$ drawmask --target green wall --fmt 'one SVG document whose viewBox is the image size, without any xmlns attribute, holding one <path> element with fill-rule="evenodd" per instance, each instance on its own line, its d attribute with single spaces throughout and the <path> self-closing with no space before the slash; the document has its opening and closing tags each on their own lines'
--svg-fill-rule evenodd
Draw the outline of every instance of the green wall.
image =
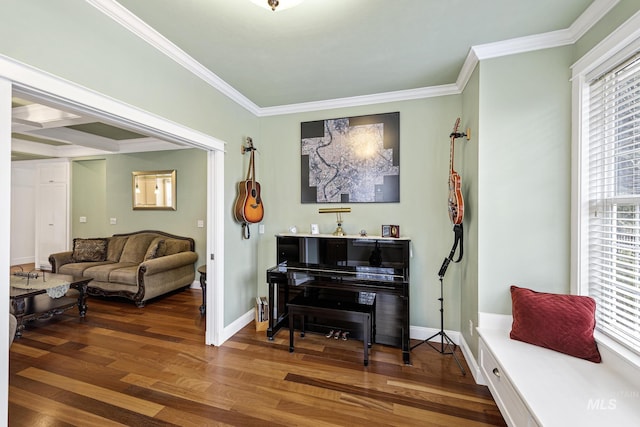
<svg viewBox="0 0 640 427">
<path fill-rule="evenodd" d="M 569 263 L 570 211 L 571 86 L 570 81 L 571 47 L 562 47 L 482 61 L 479 68 L 480 88 L 479 104 L 478 213 L 478 311 L 509 314 L 512 306 L 508 286 L 512 284 L 552 292 L 569 292 Z"/>
<path fill-rule="evenodd" d="M 460 282 L 452 284 L 461 288 L 460 311 L 460 330 L 473 352 L 477 354 L 477 340 L 473 339 L 475 332 L 471 332 L 469 326 L 471 320 L 473 327 L 478 326 L 478 249 L 479 221 L 478 214 L 479 188 L 478 171 L 479 163 L 478 158 L 480 149 L 479 110 L 480 85 L 479 78 L 479 67 L 476 67 L 464 90 L 463 95 L 462 117 L 464 118 L 464 129 L 470 129 L 470 140 L 458 140 L 456 148 L 457 157 L 461 157 L 463 161 L 462 168 L 458 170 L 462 178 L 462 190 L 464 197 L 465 212 L 463 221 L 464 233 L 465 254 L 461 263 L 461 275 Z"/>
<path fill-rule="evenodd" d="M 71 225 L 70 234 L 72 238 L 78 237 L 83 238 L 111 236 L 108 226 L 109 220 L 107 209 L 107 163 L 105 159 L 98 158 L 72 161 L 71 166 Z M 87 218 L 87 223 L 79 223 L 80 215 Z"/>
<path fill-rule="evenodd" d="M 570 251 L 570 208 L 571 86 L 569 79 L 572 47 L 563 47 L 485 60 L 476 67 L 463 93 L 462 113 L 472 136 L 470 142 L 458 144 L 460 155 L 465 159 L 462 166 L 463 192 L 465 199 L 465 255 L 460 282 L 452 284 L 461 288 L 459 329 L 473 353 L 477 355 L 477 334 L 470 329 L 478 325 L 478 312 L 511 314 L 510 284 L 514 284 L 539 290 L 560 293 L 569 291 Z"/>
<path fill-rule="evenodd" d="M 350 234 L 364 228 L 373 233 L 384 223 L 400 223 L 402 234 L 413 238 L 411 305 L 411 325 L 439 327 L 437 272 L 452 243 L 451 225 L 446 212 L 449 134 L 455 117 L 462 116 L 463 126 L 472 128 L 472 141 L 457 143 L 457 169 L 461 170 L 465 200 L 465 261 L 448 269 L 445 279 L 446 329 L 461 330 L 468 339 L 467 320 L 477 320 L 477 310 L 507 314 L 511 308 L 507 285 L 513 283 L 553 291 L 568 291 L 569 247 L 570 95 L 569 66 L 639 8 L 637 0 L 623 0 L 574 46 L 486 60 L 479 65 L 463 95 L 271 117 L 258 118 L 89 5 L 75 0 L 5 0 L 0 18 L 0 53 L 124 102 L 226 141 L 225 168 L 225 234 L 224 321 L 226 326 L 249 310 L 256 293 L 265 295 L 264 270 L 275 262 L 274 235 L 295 224 L 302 230 L 317 222 L 324 233 L 336 226 L 332 218 L 317 214 L 317 205 L 300 205 L 299 122 L 399 110 L 401 123 L 401 203 L 352 205 L 353 213 L 345 215 L 345 228 Z M 91 196 L 94 204 L 83 207 L 79 196 L 73 199 L 73 229 L 82 234 L 110 234 L 148 225 L 128 209 L 130 205 L 130 170 L 140 169 L 145 157 L 121 155 L 104 157 L 104 163 L 74 163 L 73 175 L 84 176 L 109 190 L 103 198 Z M 245 136 L 252 136 L 258 148 L 258 179 L 263 187 L 266 234 L 260 235 L 254 226 L 252 239 L 245 240 L 231 215 L 238 181 L 244 179 L 248 158 L 239 153 Z M 191 234 L 201 211 L 179 220 L 178 234 Z M 90 222 L 81 228 L 77 222 L 80 210 L 85 208 Z M 178 191 L 180 217 L 184 198 L 196 187 Z M 111 215 L 118 218 L 118 226 L 105 225 Z M 84 181 L 76 192 L 90 193 Z M 117 167 L 123 167 L 125 174 L 110 174 Z M 94 218 L 102 227 L 92 229 Z"/>
<path fill-rule="evenodd" d="M 225 218 L 224 231 L 225 235 L 224 320 L 225 326 L 251 309 L 256 292 L 256 280 L 265 274 L 256 269 L 257 240 L 253 239 L 243 241 L 240 236 L 239 227 L 233 220 L 230 212 L 236 193 L 236 182 L 242 180 L 246 171 L 246 160 L 240 153 L 240 147 L 246 136 L 258 136 L 259 121 L 257 117 L 163 54 L 85 2 L 73 0 L 29 0 L 3 0 L 0 18 L 0 54 L 7 56 L 144 110 L 218 138 L 228 144 L 225 156 L 225 210 L 230 214 Z M 125 196 L 111 195 L 124 205 L 130 201 Z"/>
<path fill-rule="evenodd" d="M 72 165 L 72 222 L 71 233 L 73 237 L 104 237 L 119 233 L 124 233 L 142 230 L 159 230 L 178 235 L 194 238 L 198 255 L 198 265 L 203 264 L 206 258 L 206 221 L 207 217 L 206 200 L 207 152 L 197 149 L 182 150 L 110 155 L 99 158 L 73 160 Z M 177 211 L 132 210 L 132 172 L 137 171 L 175 169 L 177 182 Z M 205 228 L 196 227 L 198 219 L 204 222 Z M 86 223 L 79 223 L 80 216 L 88 218 Z M 116 218 L 116 225 L 110 224 L 110 218 Z"/>
<path fill-rule="evenodd" d="M 260 295 L 266 295 L 267 289 L 264 274 L 265 269 L 274 265 L 276 261 L 274 234 L 287 231 L 293 224 L 302 232 L 309 232 L 311 222 L 319 224 L 321 233 L 331 233 L 336 228 L 335 215 L 318 215 L 318 208 L 332 205 L 300 204 L 300 122 L 388 112 L 400 112 L 400 175 L 401 191 L 399 203 L 376 204 L 349 204 L 353 212 L 343 215 L 343 227 L 347 234 L 356 234 L 363 228 L 371 234 L 380 234 L 382 224 L 399 224 L 402 235 L 412 238 L 411 281 L 411 325 L 439 327 L 439 284 L 437 274 L 443 260 L 449 253 L 454 238 L 447 211 L 449 152 L 449 135 L 456 117 L 460 116 L 461 96 L 455 95 L 420 100 L 261 118 L 261 139 L 258 169 L 265 209 L 265 234 L 259 235 L 258 286 Z M 460 267 L 449 268 L 447 276 L 445 321 L 448 329 L 459 330 L 460 287 L 448 285 L 459 282 Z"/>
</svg>

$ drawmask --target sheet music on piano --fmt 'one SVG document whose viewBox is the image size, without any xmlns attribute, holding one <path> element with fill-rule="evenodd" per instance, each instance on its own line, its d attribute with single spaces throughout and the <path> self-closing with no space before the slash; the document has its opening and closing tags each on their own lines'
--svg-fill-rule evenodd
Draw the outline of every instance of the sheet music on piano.
<svg viewBox="0 0 640 427">
<path fill-rule="evenodd" d="M 393 268 L 374 267 L 362 266 L 356 266 L 356 272 L 357 270 L 356 276 L 360 279 L 375 280 L 392 281 L 399 277 L 398 275 L 394 274 L 395 272 Z"/>
</svg>

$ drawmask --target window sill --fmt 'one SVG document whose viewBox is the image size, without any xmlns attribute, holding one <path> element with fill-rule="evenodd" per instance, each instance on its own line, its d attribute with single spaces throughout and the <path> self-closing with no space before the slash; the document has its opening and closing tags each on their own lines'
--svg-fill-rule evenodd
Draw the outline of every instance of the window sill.
<svg viewBox="0 0 640 427">
<path fill-rule="evenodd" d="M 619 374 L 636 379 L 640 384 L 640 355 L 639 355 L 620 344 L 616 341 L 596 330 L 594 333 L 594 337 L 596 341 L 603 360 L 608 359 L 613 359 L 617 362 L 611 365 Z"/>
</svg>

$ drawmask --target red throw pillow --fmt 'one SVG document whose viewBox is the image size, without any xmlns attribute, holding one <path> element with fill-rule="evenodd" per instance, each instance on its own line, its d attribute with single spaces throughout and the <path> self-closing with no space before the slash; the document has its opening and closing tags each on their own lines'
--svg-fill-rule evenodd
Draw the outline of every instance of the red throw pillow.
<svg viewBox="0 0 640 427">
<path fill-rule="evenodd" d="M 602 361 L 593 334 L 595 326 L 595 312 L 596 304 L 593 298 L 585 296 L 545 293 L 515 286 L 511 286 L 512 307 L 513 321 L 510 338 L 539 346 L 598 363 Z"/>
</svg>

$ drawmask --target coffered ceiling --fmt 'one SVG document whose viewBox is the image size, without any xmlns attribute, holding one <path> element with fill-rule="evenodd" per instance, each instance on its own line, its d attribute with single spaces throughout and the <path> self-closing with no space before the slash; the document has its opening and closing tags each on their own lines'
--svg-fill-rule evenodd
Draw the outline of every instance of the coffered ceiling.
<svg viewBox="0 0 640 427">
<path fill-rule="evenodd" d="M 619 1 L 613 0 L 305 0 L 297 7 L 275 12 L 258 7 L 248 0 L 85 0 L 91 5 L 178 62 L 258 116 L 460 93 L 477 60 L 514 53 L 573 43 Z M 14 104 L 13 147 L 16 158 L 74 156 L 94 153 L 119 152 L 162 146 L 161 142 L 76 114 L 54 109 L 17 97 Z M 165 142 L 164 149 L 178 148 Z"/>
<path fill-rule="evenodd" d="M 126 153 L 181 148 L 179 146 L 134 132 L 115 125 L 102 122 L 81 113 L 45 105 L 39 102 L 15 96 L 12 100 L 12 161 L 98 155 L 108 153 Z"/>
</svg>

